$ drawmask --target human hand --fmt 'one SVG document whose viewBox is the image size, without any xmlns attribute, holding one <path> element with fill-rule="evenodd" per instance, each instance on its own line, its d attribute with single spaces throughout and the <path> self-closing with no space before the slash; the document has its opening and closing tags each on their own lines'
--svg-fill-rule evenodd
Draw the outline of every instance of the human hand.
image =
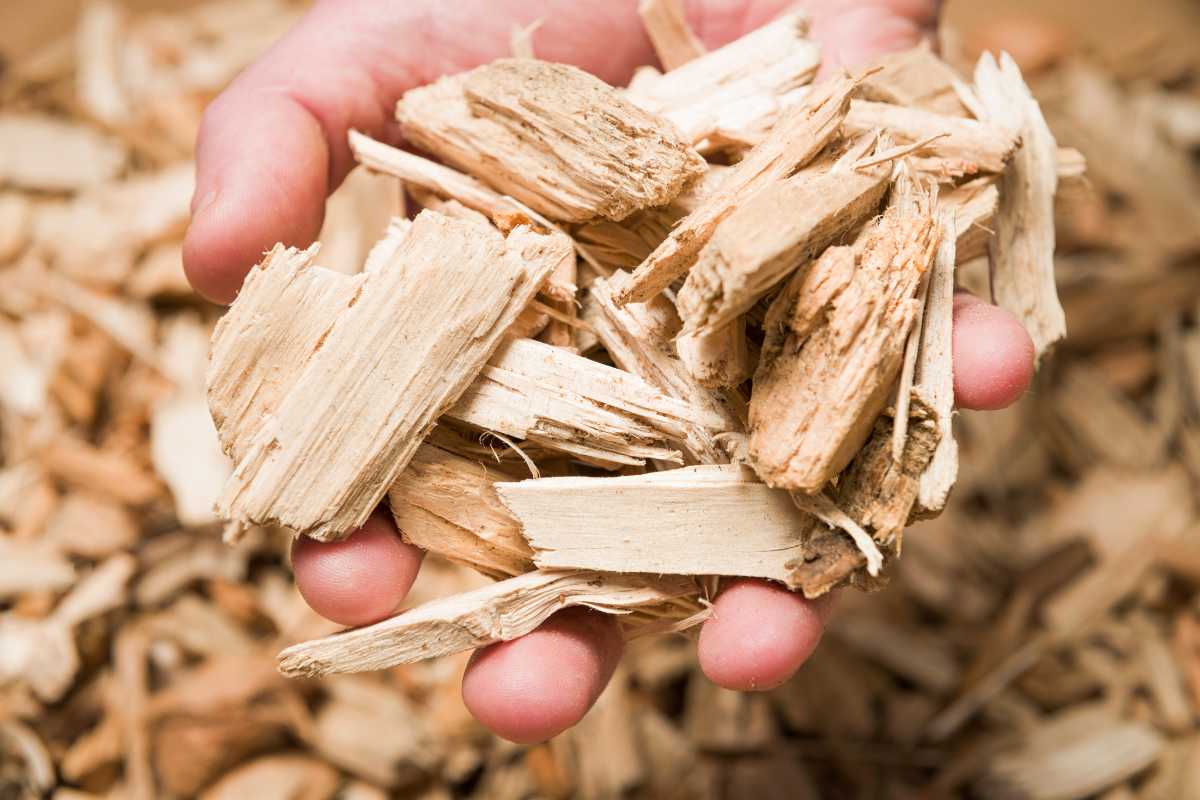
<svg viewBox="0 0 1200 800">
<path fill-rule="evenodd" d="M 576 64 L 613 83 L 623 83 L 637 65 L 652 62 L 652 52 L 632 2 L 484 0 L 448 4 L 424 0 L 320 0 L 293 30 L 239 77 L 206 111 L 197 147 L 197 188 L 183 256 L 189 279 L 200 292 L 219 302 L 231 302 L 248 269 L 277 241 L 305 246 L 319 233 L 326 198 L 354 164 L 345 139 L 350 127 L 393 142 L 399 138 L 392 114 L 395 101 L 407 89 L 507 54 L 509 28 L 545 18 L 533 42 L 540 58 Z M 621 656 L 622 641 L 614 619 L 585 609 L 571 609 L 555 615 L 530 635 L 477 651 L 463 679 L 463 701 L 480 722 L 508 739 L 536 742 L 577 723 L 603 689 Z M 828 606 L 759 580 L 728 581 L 699 637 L 699 661 L 708 678 L 730 689 L 765 689 L 780 684 L 796 671 L 817 645 Z M 392 615 L 406 596 L 421 563 L 421 551 L 401 541 L 388 515 L 379 512 L 342 543 L 297 540 L 291 556 L 299 589 L 316 612 L 340 624 L 361 625 Z M 1028 336 L 1012 316 L 966 294 L 955 300 L 953 349 L 956 399 L 961 408 L 999 409 L 1016 400 L 1031 380 L 1033 348 Z M 824 46 L 826 65 L 856 66 L 888 51 L 913 46 L 934 22 L 935 0 L 808 0 L 814 35 Z M 708 47 L 715 47 L 758 27 L 793 3 L 777 0 L 688 2 L 689 22 Z"/>
</svg>

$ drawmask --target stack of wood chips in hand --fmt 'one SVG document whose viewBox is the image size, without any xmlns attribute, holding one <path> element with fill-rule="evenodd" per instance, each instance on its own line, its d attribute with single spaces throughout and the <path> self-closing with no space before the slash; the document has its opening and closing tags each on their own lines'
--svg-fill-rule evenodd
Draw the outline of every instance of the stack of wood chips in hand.
<svg viewBox="0 0 1200 800">
<path fill-rule="evenodd" d="M 650 27 L 668 73 L 646 68 L 621 90 L 574 68 L 527 58 L 506 58 L 405 94 L 396 109 L 405 139 L 431 159 L 352 133 L 349 143 L 361 164 L 399 179 L 422 209 L 411 219 L 396 217 L 355 275 L 317 267 L 320 249 L 275 248 L 251 273 L 214 335 L 207 396 L 222 443 L 236 465 L 217 502 L 233 536 L 246 525 L 277 524 L 326 542 L 343 537 L 385 500 L 406 540 L 500 580 L 479 590 L 430 602 L 380 623 L 289 647 L 280 658 L 288 675 L 359 671 L 457 652 L 528 633 L 556 610 L 576 604 L 620 615 L 627 636 L 685 628 L 702 620 L 719 575 L 765 577 L 815 597 L 839 585 L 878 586 L 910 520 L 939 514 L 957 477 L 950 340 L 956 264 L 989 253 L 993 297 L 1028 327 L 1040 358 L 1066 333 L 1053 275 L 1055 192 L 1081 173 L 1079 154 L 1059 149 L 1013 60 L 984 54 L 968 84 L 925 47 L 888 57 L 874 68 L 813 82 L 821 62 L 804 16 L 795 13 L 707 54 L 677 27 Z"/>
</svg>

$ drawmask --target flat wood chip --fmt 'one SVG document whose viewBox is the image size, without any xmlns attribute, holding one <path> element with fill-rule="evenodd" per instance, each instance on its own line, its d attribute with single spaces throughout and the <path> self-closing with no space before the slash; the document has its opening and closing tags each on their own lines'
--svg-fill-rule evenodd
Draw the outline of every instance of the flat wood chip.
<svg viewBox="0 0 1200 800">
<path fill-rule="evenodd" d="M 563 253 L 563 241 L 518 226 L 506 240 L 488 225 L 422 212 L 388 264 L 375 271 L 348 276 L 310 267 L 316 252 L 277 247 L 249 274 L 237 300 L 214 332 L 208 399 L 223 445 L 237 465 L 217 504 L 223 517 L 245 522 L 278 523 L 321 540 L 336 540 L 363 523 L 406 464 L 439 415 L 460 396 Z"/>
</svg>

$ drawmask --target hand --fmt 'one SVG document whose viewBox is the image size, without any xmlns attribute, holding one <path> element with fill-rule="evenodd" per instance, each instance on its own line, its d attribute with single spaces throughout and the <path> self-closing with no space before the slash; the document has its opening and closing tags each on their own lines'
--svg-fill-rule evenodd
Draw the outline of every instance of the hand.
<svg viewBox="0 0 1200 800">
<path fill-rule="evenodd" d="M 184 251 L 185 268 L 195 288 L 213 300 L 231 302 L 247 270 L 277 241 L 306 246 L 319 232 L 326 197 L 353 166 L 345 135 L 351 126 L 383 139 L 399 140 L 392 115 L 395 100 L 408 88 L 506 55 L 510 26 L 545 18 L 533 44 L 540 58 L 574 63 L 616 84 L 627 79 L 635 66 L 654 60 L 632 2 L 484 0 L 442 4 L 429 0 L 322 0 L 277 44 L 215 100 L 205 114 L 197 147 L 197 188 Z M 621 654 L 623 644 L 614 620 L 592 611 L 573 609 L 555 615 L 536 631 L 520 639 L 482 649 L 473 656 L 463 681 L 463 700 L 480 722 L 506 738 L 528 742 L 550 737 L 577 722 L 604 688 Z M 709 679 L 733 689 L 765 689 L 778 685 L 796 671 L 817 645 L 829 603 L 811 601 L 760 580 L 728 581 L 699 637 L 699 662 Z M 340 624 L 359 625 L 385 618 L 398 608 L 416 576 L 423 554 L 401 540 L 386 513 L 376 513 L 364 527 L 339 544 L 297 540 L 292 555 L 298 588 L 315 611 Z M 975 298 L 960 294 L 955 304 L 953 349 L 956 399 L 961 408 L 997 409 L 1016 401 L 1032 375 L 1032 342 L 1012 316 Z M 815 35 L 824 45 L 827 65 L 857 66 L 887 51 L 913 46 L 934 22 L 935 0 L 807 0 Z M 688 2 L 690 22 L 706 45 L 715 47 L 760 26 L 792 3 L 778 0 Z"/>
</svg>

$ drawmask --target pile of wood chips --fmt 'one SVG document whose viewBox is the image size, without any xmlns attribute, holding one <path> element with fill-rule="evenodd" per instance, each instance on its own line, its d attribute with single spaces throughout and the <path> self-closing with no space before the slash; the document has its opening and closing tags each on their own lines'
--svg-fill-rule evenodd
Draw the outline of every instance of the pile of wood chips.
<svg viewBox="0 0 1200 800">
<path fill-rule="evenodd" d="M 1193 497 L 1200 482 L 1200 207 L 1194 152 L 1200 145 L 1200 64 L 1192 52 L 1019 52 L 1025 78 L 1008 58 L 956 59 L 958 75 L 923 48 L 888 58 L 875 69 L 810 85 L 821 60 L 801 17 L 787 17 L 724 49 L 704 55 L 670 3 L 642 4 L 666 73 L 644 69 L 624 91 L 530 57 L 528 32 L 514 31 L 514 58 L 409 93 L 398 108 L 408 141 L 441 163 L 352 134 L 359 168 L 332 198 L 320 251 L 273 250 L 213 334 L 220 312 L 190 293 L 179 262 L 192 184 L 191 145 L 204 103 L 302 11 L 282 0 L 214 1 L 176 12 L 132 15 L 105 1 L 88 3 L 72 35 L 8 66 L 0 81 L 0 797 L 119 798 L 937 797 L 1200 797 L 1200 529 Z M 457 689 L 468 649 L 525 632 L 566 603 L 618 612 L 631 641 L 626 662 L 582 725 L 541 746 L 519 747 L 491 738 L 463 710 Z M 877 588 L 880 594 L 847 592 L 819 650 L 795 679 L 769 693 L 728 693 L 700 677 L 686 636 L 658 636 L 702 621 L 718 575 L 761 575 L 817 596 L 840 582 Z M 385 497 L 405 537 L 432 551 L 403 616 L 340 635 L 309 611 L 290 583 L 287 528 L 334 539 Z M 1036 388 L 1007 412 L 955 415 L 950 437 L 949 302 L 956 281 L 1018 313 L 1044 354 Z M 399 666 L 375 674 L 285 679 L 276 653 L 285 671 L 305 675 Z M 909 516 L 936 514 L 904 535 Z"/>
</svg>

